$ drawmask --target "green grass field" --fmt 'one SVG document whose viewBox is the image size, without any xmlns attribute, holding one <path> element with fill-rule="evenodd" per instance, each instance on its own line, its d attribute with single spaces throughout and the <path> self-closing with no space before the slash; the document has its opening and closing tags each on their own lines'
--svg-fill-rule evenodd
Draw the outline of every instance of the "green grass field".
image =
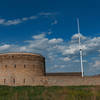
<svg viewBox="0 0 100 100">
<path fill-rule="evenodd" d="M 50 87 L 36 86 L 31 87 L 31 86 L 15 87 L 4 86 L 0 86 L 0 100 L 100 100 L 100 86 L 74 86 L 66 87 L 68 86 L 64 87 L 54 86 Z"/>
</svg>

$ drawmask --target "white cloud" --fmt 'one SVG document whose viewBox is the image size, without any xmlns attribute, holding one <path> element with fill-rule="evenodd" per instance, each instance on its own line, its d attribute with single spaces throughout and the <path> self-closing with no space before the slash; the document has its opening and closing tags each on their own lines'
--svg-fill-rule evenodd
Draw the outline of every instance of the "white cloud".
<svg viewBox="0 0 100 100">
<path fill-rule="evenodd" d="M 63 42 L 63 39 L 59 38 L 59 39 L 54 38 L 54 39 L 49 40 L 48 43 L 53 44 L 55 44 Z"/>
<path fill-rule="evenodd" d="M 25 17 L 23 17 L 22 20 L 25 21 L 29 20 L 29 18 Z"/>
<path fill-rule="evenodd" d="M 8 20 L 4 19 L 0 19 L 0 24 L 3 25 L 8 26 L 12 25 L 16 25 L 24 22 L 25 21 L 36 19 L 39 17 L 36 16 L 29 16 L 31 17 L 26 17 L 14 19 Z"/>
<path fill-rule="evenodd" d="M 100 50 L 97 51 L 100 52 Z"/>
<path fill-rule="evenodd" d="M 87 42 L 86 40 L 87 46 L 91 47 L 95 47 L 99 45 L 100 45 L 100 37 L 95 37 L 91 39 L 88 39 Z"/>
<path fill-rule="evenodd" d="M 46 57 L 47 69 L 47 71 L 59 71 L 61 69 L 65 70 L 63 71 L 68 71 L 68 69 L 72 70 L 77 71 L 77 68 L 79 69 L 80 69 L 80 63 L 79 52 L 79 48 L 78 41 L 76 42 L 71 42 L 72 40 L 74 41 L 73 37 L 72 39 L 67 42 L 65 41 L 61 38 L 48 38 L 48 33 L 47 35 L 44 31 L 43 33 L 36 35 L 32 36 L 32 40 L 29 40 L 25 42 L 27 43 L 21 46 L 17 45 L 12 44 L 14 45 L 7 44 L 0 46 L 0 51 L 3 52 L 7 52 L 5 51 L 12 52 L 26 52 L 39 53 Z M 83 55 L 83 60 L 84 64 L 91 63 L 87 61 L 89 60 L 84 59 L 90 56 L 90 58 L 87 58 L 93 62 L 94 62 L 93 65 L 89 66 L 92 68 L 91 66 L 94 66 L 94 68 L 98 66 L 100 65 L 99 60 L 95 59 L 92 60 L 92 58 L 95 56 L 97 58 L 98 55 L 99 57 L 99 54 L 95 55 L 95 53 L 99 53 L 98 52 L 100 49 L 100 37 L 96 37 L 90 38 L 91 37 L 86 37 L 85 41 L 84 39 L 82 45 L 83 50 L 83 54 L 85 51 L 87 54 L 85 58 Z M 94 56 L 92 57 L 91 55 L 93 55 L 94 53 Z M 76 68 L 76 69 L 74 69 L 72 68 Z M 84 35 L 83 37 L 85 37 Z"/>
<path fill-rule="evenodd" d="M 37 16 L 30 16 L 29 19 L 34 20 L 32 19 L 37 19 L 39 17 Z"/>
<path fill-rule="evenodd" d="M 24 17 L 20 20 L 25 21 L 38 19 L 38 16 L 31 16 L 29 17 Z"/>
<path fill-rule="evenodd" d="M 39 15 L 46 16 L 51 16 L 56 14 L 57 13 L 46 12 L 43 12 L 39 13 Z"/>
<path fill-rule="evenodd" d="M 10 20 L 7 20 L 3 18 L 0 18 L 0 24 L 3 25 L 8 26 L 12 25 L 16 25 L 24 22 L 30 20 L 35 20 L 41 17 L 42 16 L 54 16 L 55 14 L 54 13 L 46 12 L 47 13 L 43 12 L 36 15 L 27 17 L 26 17 L 14 19 L 11 18 Z M 56 25 L 56 22 L 55 23 Z"/>
<path fill-rule="evenodd" d="M 5 21 L 5 19 L 0 19 L 0 24 L 3 24 Z"/>
<path fill-rule="evenodd" d="M 97 60 L 97 62 L 96 60 L 93 66 L 94 67 L 99 67 L 100 69 L 100 61 Z"/>
<path fill-rule="evenodd" d="M 0 46 L 0 51 L 7 50 L 11 47 L 11 46 L 7 44 L 3 44 L 5 45 Z"/>
<path fill-rule="evenodd" d="M 78 39 L 79 38 L 79 34 L 74 34 L 72 37 L 72 39 Z M 86 37 L 81 34 L 80 35 L 81 39 L 86 39 Z"/>
<path fill-rule="evenodd" d="M 60 59 L 64 61 L 66 62 L 72 60 L 68 57 L 64 57 Z"/>
<path fill-rule="evenodd" d="M 10 20 L 6 21 L 3 23 L 1 24 L 9 26 L 10 25 L 14 25 L 22 23 L 21 19 L 16 19 L 14 20 Z"/>
<path fill-rule="evenodd" d="M 45 37 L 45 33 L 41 33 L 41 34 L 33 36 L 33 39 L 43 39 Z"/>
<path fill-rule="evenodd" d="M 78 44 L 74 44 L 70 45 L 70 46 L 65 48 L 63 51 L 63 55 L 70 54 L 75 54 L 75 52 L 79 51 L 79 47 Z"/>
<path fill-rule="evenodd" d="M 78 63 L 81 61 L 79 60 L 75 59 L 77 60 L 72 61 Z M 83 63 L 86 63 L 87 61 L 88 60 L 83 60 Z"/>
<path fill-rule="evenodd" d="M 24 46 L 23 46 L 19 48 L 19 51 L 27 51 L 27 48 Z"/>
</svg>

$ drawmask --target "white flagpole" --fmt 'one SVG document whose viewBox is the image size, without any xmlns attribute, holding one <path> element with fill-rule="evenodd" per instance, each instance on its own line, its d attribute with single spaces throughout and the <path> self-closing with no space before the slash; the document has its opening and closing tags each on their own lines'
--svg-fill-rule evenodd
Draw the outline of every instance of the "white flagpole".
<svg viewBox="0 0 100 100">
<path fill-rule="evenodd" d="M 84 77 L 84 74 L 83 63 L 82 51 L 80 37 L 81 39 L 80 34 L 80 30 L 79 19 L 77 18 L 78 31 L 79 39 L 79 44 L 80 56 L 81 67 L 82 77 Z"/>
</svg>

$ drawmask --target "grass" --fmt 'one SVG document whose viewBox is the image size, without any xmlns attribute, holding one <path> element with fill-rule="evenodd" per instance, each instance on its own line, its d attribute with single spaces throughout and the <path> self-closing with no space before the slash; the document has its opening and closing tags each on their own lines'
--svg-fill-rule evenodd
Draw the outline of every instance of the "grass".
<svg viewBox="0 0 100 100">
<path fill-rule="evenodd" d="M 100 100 L 100 86 L 66 86 L 62 87 L 58 86 L 47 87 L 41 86 L 30 86 L 14 87 L 4 86 L 0 86 L 0 100 Z"/>
</svg>

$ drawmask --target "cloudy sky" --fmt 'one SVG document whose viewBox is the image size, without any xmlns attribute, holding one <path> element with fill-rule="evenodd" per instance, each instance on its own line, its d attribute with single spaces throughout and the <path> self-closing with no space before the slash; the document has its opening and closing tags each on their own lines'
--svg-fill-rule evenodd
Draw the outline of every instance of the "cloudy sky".
<svg viewBox="0 0 100 100">
<path fill-rule="evenodd" d="M 83 50 L 83 54 L 84 72 L 85 75 L 91 75 L 100 74 L 100 8 L 99 4 L 100 4 L 99 0 L 69 0 L 71 1 L 65 0 L 9 0 L 4 0 L 0 1 L 0 53 L 11 52 L 25 52 L 38 53 L 42 55 L 46 58 L 46 71 L 49 72 L 73 72 L 71 71 L 79 72 L 81 71 L 80 66 L 79 49 L 78 42 L 77 25 L 77 21 L 76 23 L 77 16 L 80 20 L 81 42 L 81 46 Z"/>
</svg>

